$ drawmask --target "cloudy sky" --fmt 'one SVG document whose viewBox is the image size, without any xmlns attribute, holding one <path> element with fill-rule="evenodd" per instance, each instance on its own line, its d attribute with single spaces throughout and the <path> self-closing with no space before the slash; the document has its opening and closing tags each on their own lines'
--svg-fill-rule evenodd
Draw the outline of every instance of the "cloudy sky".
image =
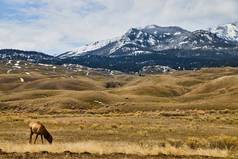
<svg viewBox="0 0 238 159">
<path fill-rule="evenodd" d="M 26 50 L 34 50 L 52 54 L 58 54 L 81 46 L 90 42 L 119 36 L 126 32 L 130 27 L 139 27 L 151 24 L 156 24 L 162 26 L 175 25 L 183 27 L 189 30 L 194 30 L 231 22 L 238 21 L 238 0 L 0 0 L 0 48 L 14 48 Z"/>
</svg>

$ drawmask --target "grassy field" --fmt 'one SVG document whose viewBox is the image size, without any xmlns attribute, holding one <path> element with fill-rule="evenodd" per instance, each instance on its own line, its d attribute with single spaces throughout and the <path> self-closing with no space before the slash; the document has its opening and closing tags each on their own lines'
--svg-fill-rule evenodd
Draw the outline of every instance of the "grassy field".
<svg viewBox="0 0 238 159">
<path fill-rule="evenodd" d="M 16 68 L 15 62 L 8 63 L 0 62 L 0 149 L 6 153 L 0 153 L 0 157 L 10 158 L 14 156 L 30 158 L 37 156 L 37 158 L 58 158 L 68 156 L 74 158 L 76 154 L 80 158 L 141 158 L 186 158 L 200 158 L 213 157 L 234 158 L 238 157 L 238 68 L 213 68 L 194 71 L 187 71 L 173 72 L 165 74 L 140 76 L 123 74 L 113 75 L 86 69 L 78 68 L 71 69 L 61 66 L 54 66 L 36 65 L 20 61 Z M 37 145 L 28 145 L 29 131 L 28 125 L 29 121 L 40 121 L 45 124 L 54 137 L 54 145 L 40 144 L 40 139 Z M 63 151 L 71 151 L 70 155 Z M 40 153 L 46 151 L 50 153 Z"/>
</svg>

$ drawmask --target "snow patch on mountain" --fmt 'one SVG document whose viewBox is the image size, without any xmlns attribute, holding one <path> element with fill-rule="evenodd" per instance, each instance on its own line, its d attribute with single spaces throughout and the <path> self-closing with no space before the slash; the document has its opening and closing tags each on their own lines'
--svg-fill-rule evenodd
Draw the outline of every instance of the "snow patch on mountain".
<svg viewBox="0 0 238 159">
<path fill-rule="evenodd" d="M 216 27 L 212 28 L 209 28 L 208 30 L 213 33 L 214 33 L 219 37 L 227 40 L 234 41 L 238 42 L 238 22 L 234 22 L 236 23 L 232 23 L 220 25 Z"/>
<path fill-rule="evenodd" d="M 180 35 L 182 33 L 180 32 L 175 32 L 174 35 Z"/>
<path fill-rule="evenodd" d="M 76 56 L 79 56 L 84 54 L 88 52 L 89 52 L 102 48 L 109 44 L 118 40 L 119 39 L 118 37 L 116 38 L 105 40 L 98 41 L 88 44 L 86 44 L 86 45 L 75 49 L 59 56 L 61 58 Z"/>
</svg>

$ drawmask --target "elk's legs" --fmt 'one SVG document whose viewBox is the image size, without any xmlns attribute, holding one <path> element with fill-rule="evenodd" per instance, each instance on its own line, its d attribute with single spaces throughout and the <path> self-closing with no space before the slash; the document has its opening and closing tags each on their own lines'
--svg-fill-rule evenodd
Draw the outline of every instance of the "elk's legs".
<svg viewBox="0 0 238 159">
<path fill-rule="evenodd" d="M 32 142 L 32 138 L 33 132 L 31 131 L 30 133 L 29 144 L 33 143 Z"/>
<path fill-rule="evenodd" d="M 41 135 L 41 140 L 43 145 L 43 135 Z"/>
<path fill-rule="evenodd" d="M 34 144 L 36 144 L 36 141 L 38 137 L 38 134 L 37 134 L 35 139 Z"/>
</svg>

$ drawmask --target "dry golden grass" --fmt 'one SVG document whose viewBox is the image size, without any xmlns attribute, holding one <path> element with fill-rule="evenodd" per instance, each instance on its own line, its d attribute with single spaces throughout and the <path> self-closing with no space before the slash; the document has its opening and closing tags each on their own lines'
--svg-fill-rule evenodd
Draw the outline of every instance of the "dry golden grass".
<svg viewBox="0 0 238 159">
<path fill-rule="evenodd" d="M 32 81 L 34 82 L 24 84 L 16 89 L 19 90 L 35 89 L 52 90 L 74 90 L 78 91 L 87 90 L 97 90 L 103 87 L 101 86 L 100 88 L 100 83 L 98 83 L 88 78 L 83 78 L 83 77 L 79 79 L 75 79 L 60 77 L 62 78 L 57 77 L 59 78 L 54 78 L 46 79 L 48 78 Z"/>
<path fill-rule="evenodd" d="M 150 144 L 142 145 L 132 143 L 122 142 L 107 142 L 89 141 L 84 142 L 74 143 L 56 143 L 52 145 L 40 145 L 20 144 L 4 143 L 0 143 L 0 146 L 4 152 L 16 152 L 20 153 L 29 152 L 37 152 L 46 151 L 55 153 L 59 153 L 67 151 L 78 153 L 82 153 L 87 152 L 95 154 L 106 154 L 121 153 L 125 154 L 146 155 L 157 155 L 161 154 L 165 155 L 182 156 L 200 156 L 223 157 L 228 157 L 228 151 L 219 149 L 192 149 L 186 146 L 180 147 L 180 148 L 169 145 L 166 145 L 162 147 L 157 145 L 148 145 Z"/>
</svg>

